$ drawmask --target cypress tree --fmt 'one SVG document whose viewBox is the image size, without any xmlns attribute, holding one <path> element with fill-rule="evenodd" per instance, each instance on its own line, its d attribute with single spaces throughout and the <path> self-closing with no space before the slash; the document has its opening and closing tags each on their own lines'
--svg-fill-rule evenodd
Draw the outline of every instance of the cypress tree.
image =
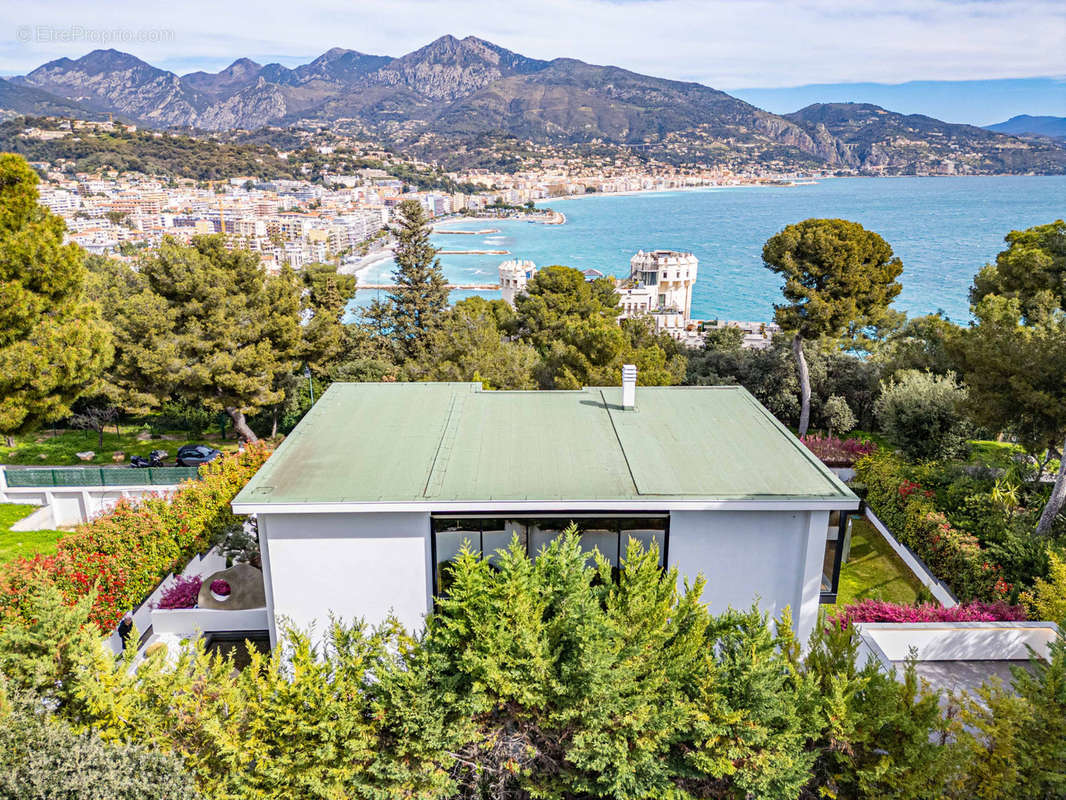
<svg viewBox="0 0 1066 800">
<path fill-rule="evenodd" d="M 388 297 L 392 319 L 392 332 L 403 357 L 416 358 L 423 352 L 428 334 L 440 319 L 447 306 L 449 293 L 436 251 L 429 241 L 431 226 L 425 211 L 416 200 L 404 200 L 397 208 L 396 218 L 390 231 L 397 241 L 394 256 L 397 267 L 393 274 L 396 287 Z"/>
</svg>

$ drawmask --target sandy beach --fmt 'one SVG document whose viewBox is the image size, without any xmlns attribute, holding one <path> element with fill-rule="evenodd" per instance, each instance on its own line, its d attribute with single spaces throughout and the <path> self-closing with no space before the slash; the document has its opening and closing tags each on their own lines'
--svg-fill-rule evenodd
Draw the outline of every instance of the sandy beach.
<svg viewBox="0 0 1066 800">
<path fill-rule="evenodd" d="M 384 248 L 372 252 L 355 260 L 342 263 L 338 269 L 340 273 L 358 275 L 374 265 L 393 258 L 393 247 L 390 245 Z"/>
</svg>

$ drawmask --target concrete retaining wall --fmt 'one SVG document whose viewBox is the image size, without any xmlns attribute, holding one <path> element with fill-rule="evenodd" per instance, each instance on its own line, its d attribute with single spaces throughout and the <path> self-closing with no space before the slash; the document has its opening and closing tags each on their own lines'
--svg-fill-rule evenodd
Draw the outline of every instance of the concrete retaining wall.
<svg viewBox="0 0 1066 800">
<path fill-rule="evenodd" d="M 158 634 L 174 634 L 185 637 L 211 632 L 228 631 L 268 631 L 268 617 L 266 607 L 261 608 L 240 610 L 190 609 L 156 609 L 151 612 L 153 633 Z"/>
<path fill-rule="evenodd" d="M 920 661 L 972 661 L 993 660 L 1000 661 L 1025 660 L 1029 658 L 1031 648 L 1040 657 L 1048 659 L 1050 654 L 1049 645 L 1058 637 L 1058 628 L 1053 622 L 1006 622 L 889 623 L 855 623 L 863 642 L 860 654 L 873 657 L 887 667 L 908 657 L 911 649 L 915 648 L 917 657 Z"/>
</svg>

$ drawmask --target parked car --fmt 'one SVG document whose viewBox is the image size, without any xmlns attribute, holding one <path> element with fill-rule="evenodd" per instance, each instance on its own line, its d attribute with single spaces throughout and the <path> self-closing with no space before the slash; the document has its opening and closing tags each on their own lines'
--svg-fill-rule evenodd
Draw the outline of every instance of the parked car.
<svg viewBox="0 0 1066 800">
<path fill-rule="evenodd" d="M 202 444 L 200 445 L 185 445 L 178 449 L 177 456 L 177 463 L 181 466 L 199 466 L 213 460 L 221 455 L 221 451 Z"/>
</svg>

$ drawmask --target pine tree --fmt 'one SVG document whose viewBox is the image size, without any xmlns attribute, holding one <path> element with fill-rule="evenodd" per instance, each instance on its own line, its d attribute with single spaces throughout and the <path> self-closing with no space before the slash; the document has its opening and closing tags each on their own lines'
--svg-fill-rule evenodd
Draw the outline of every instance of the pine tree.
<svg viewBox="0 0 1066 800">
<path fill-rule="evenodd" d="M 392 335 L 398 344 L 401 357 L 416 358 L 422 354 L 429 331 L 436 325 L 447 306 L 449 292 L 435 248 L 430 243 L 431 224 L 423 208 L 415 199 L 402 201 L 397 208 L 394 225 L 389 229 L 397 242 L 393 256 L 398 268 L 392 273 L 396 287 L 388 297 L 392 320 Z"/>
<path fill-rule="evenodd" d="M 85 292 L 86 274 L 83 251 L 76 244 L 63 244 L 64 221 L 38 204 L 37 175 L 20 156 L 0 154 L 0 431 L 12 445 L 12 436 L 68 414 L 72 402 L 93 386 L 112 359 L 110 335 L 95 306 L 88 299 Z"/>
<path fill-rule="evenodd" d="M 115 319 L 117 354 L 109 379 L 129 411 L 147 412 L 174 398 L 218 412 L 226 412 L 240 437 L 250 442 L 258 439 L 246 422 L 246 415 L 279 404 L 284 397 L 283 380 L 297 368 L 301 340 L 299 283 L 289 268 L 274 276 L 267 275 L 255 253 L 226 249 L 220 236 L 202 236 L 186 246 L 168 238 L 142 262 L 136 277 L 127 285 L 128 275 L 121 283 L 122 306 Z"/>
<path fill-rule="evenodd" d="M 783 330 L 793 332 L 793 349 L 801 390 L 800 435 L 806 434 L 809 425 L 811 388 L 808 367 L 803 348 L 804 340 L 837 337 L 856 326 L 874 325 L 884 317 L 892 300 L 898 295 L 902 287 L 896 280 L 903 268 L 902 263 L 882 237 L 857 223 L 839 219 L 809 219 L 789 226 L 765 242 L 762 255 L 765 267 L 784 276 L 786 280 L 783 290 L 786 303 L 776 306 L 775 318 Z"/>
<path fill-rule="evenodd" d="M 331 368 L 345 350 L 346 338 L 343 318 L 348 304 L 354 296 L 357 283 L 356 276 L 339 273 L 335 265 L 325 264 L 312 264 L 304 267 L 301 273 L 303 287 L 302 300 L 302 311 L 305 319 L 302 332 L 302 358 L 316 376 L 327 377 Z"/>
</svg>

